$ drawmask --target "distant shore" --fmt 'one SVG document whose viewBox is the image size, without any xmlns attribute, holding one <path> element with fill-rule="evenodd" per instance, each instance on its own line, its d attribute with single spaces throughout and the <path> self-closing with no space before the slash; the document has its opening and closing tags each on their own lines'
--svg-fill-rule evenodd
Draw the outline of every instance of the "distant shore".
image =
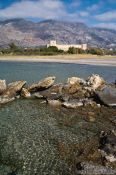
<svg viewBox="0 0 116 175">
<path fill-rule="evenodd" d="M 50 62 L 67 63 L 71 63 L 82 64 L 97 65 L 112 66 L 116 66 L 116 56 L 108 56 L 110 55 L 101 56 L 85 54 L 81 55 L 83 54 L 76 54 L 74 55 L 61 55 L 45 56 L 39 56 L 35 55 L 34 57 L 34 55 L 30 56 L 22 56 L 6 55 L 1 55 L 0 57 L 0 61 L 22 61 L 27 62 L 25 61 L 30 62 Z"/>
</svg>

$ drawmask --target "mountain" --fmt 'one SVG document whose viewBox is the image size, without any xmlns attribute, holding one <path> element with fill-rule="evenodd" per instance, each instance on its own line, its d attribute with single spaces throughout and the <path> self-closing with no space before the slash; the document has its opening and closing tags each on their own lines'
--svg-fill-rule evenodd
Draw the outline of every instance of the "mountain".
<svg viewBox="0 0 116 175">
<path fill-rule="evenodd" d="M 116 46 L 116 30 L 105 29 L 101 28 L 95 28 L 89 27 L 83 23 L 75 22 L 65 22 L 52 20 L 48 20 L 40 22 L 34 22 L 23 19 L 8 19 L 10 20 L 0 21 L 0 47 L 7 47 L 9 43 L 13 42 L 18 45 L 20 46 L 27 47 L 33 47 L 46 44 L 51 40 L 56 40 L 58 43 L 69 44 L 87 43 L 88 45 L 93 46 L 108 48 L 115 48 Z"/>
</svg>

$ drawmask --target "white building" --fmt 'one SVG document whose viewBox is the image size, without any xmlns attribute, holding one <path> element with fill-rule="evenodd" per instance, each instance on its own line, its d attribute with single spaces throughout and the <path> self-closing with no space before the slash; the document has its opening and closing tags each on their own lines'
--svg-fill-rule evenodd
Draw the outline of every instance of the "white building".
<svg viewBox="0 0 116 175">
<path fill-rule="evenodd" d="M 60 50 L 69 51 L 67 50 L 71 47 L 78 48 L 85 50 L 87 49 L 87 44 L 80 44 L 76 45 L 76 44 L 67 45 L 63 45 L 57 44 L 55 40 L 51 40 L 53 41 L 50 41 L 50 43 L 46 45 L 48 46 L 46 47 L 55 46 Z"/>
</svg>

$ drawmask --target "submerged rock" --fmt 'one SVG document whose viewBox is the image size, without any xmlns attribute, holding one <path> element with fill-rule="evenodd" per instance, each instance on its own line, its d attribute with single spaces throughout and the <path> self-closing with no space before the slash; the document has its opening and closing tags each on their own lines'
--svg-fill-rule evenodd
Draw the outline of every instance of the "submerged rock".
<svg viewBox="0 0 116 175">
<path fill-rule="evenodd" d="M 62 105 L 61 101 L 57 100 L 52 100 L 48 99 L 47 102 L 49 105 L 54 106 L 61 106 Z"/>
<path fill-rule="evenodd" d="M 6 81 L 4 80 L 0 80 L 0 94 L 1 94 L 6 90 L 7 86 L 6 85 Z"/>
<path fill-rule="evenodd" d="M 87 82 L 88 86 L 90 86 L 93 90 L 97 90 L 99 88 L 103 87 L 104 84 L 105 86 L 105 82 L 103 78 L 98 75 L 94 75 L 94 74 L 88 78 Z"/>
<path fill-rule="evenodd" d="M 55 80 L 55 79 L 54 75 L 53 77 L 48 77 L 42 80 L 37 83 L 32 84 L 28 89 L 30 92 L 35 92 L 40 90 L 44 90 L 47 89 L 53 85 Z"/>
<path fill-rule="evenodd" d="M 116 173 L 116 169 L 113 170 L 112 168 L 106 167 L 100 165 L 94 164 L 91 162 L 80 162 L 76 164 L 76 169 L 77 167 L 76 174 L 89 174 L 93 175 L 94 174 L 110 174 L 115 175 Z"/>
<path fill-rule="evenodd" d="M 102 91 L 97 91 L 96 94 L 100 101 L 109 106 L 116 106 L 116 88 L 108 86 L 106 86 L 106 87 L 101 90 Z"/>
<path fill-rule="evenodd" d="M 63 106 L 67 108 L 70 108 L 75 109 L 81 106 L 83 106 L 83 102 L 78 100 L 69 100 L 71 101 L 63 102 L 62 105 Z"/>
<path fill-rule="evenodd" d="M 0 97 L 0 104 L 5 104 L 9 102 L 11 102 L 15 100 L 15 97 L 10 98 L 4 97 Z"/>
<path fill-rule="evenodd" d="M 102 131 L 100 137 L 100 145 L 99 149 L 103 158 L 105 158 L 107 161 L 112 162 L 116 162 L 116 133 L 113 129 L 113 131 L 107 132 Z"/>
</svg>

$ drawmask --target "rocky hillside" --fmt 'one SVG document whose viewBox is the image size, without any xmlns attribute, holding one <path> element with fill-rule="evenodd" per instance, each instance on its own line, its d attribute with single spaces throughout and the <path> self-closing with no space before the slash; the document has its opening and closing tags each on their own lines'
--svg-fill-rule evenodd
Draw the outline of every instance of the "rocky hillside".
<svg viewBox="0 0 116 175">
<path fill-rule="evenodd" d="M 36 23 L 32 22 L 33 21 L 28 21 L 24 19 L 10 19 L 12 20 L 8 20 L 2 21 L 0 23 L 0 47 L 4 47 L 8 46 L 9 43 L 14 42 L 19 45 L 21 46 L 28 47 L 43 45 L 48 43 L 51 39 L 57 40 L 58 43 L 72 44 L 81 43 L 87 43 L 92 46 L 95 46 L 109 48 L 115 48 L 116 46 L 116 31 L 114 30 L 105 29 L 97 28 L 91 28 L 84 24 L 85 23 L 71 22 L 63 22 L 52 20 L 48 20 Z"/>
</svg>

